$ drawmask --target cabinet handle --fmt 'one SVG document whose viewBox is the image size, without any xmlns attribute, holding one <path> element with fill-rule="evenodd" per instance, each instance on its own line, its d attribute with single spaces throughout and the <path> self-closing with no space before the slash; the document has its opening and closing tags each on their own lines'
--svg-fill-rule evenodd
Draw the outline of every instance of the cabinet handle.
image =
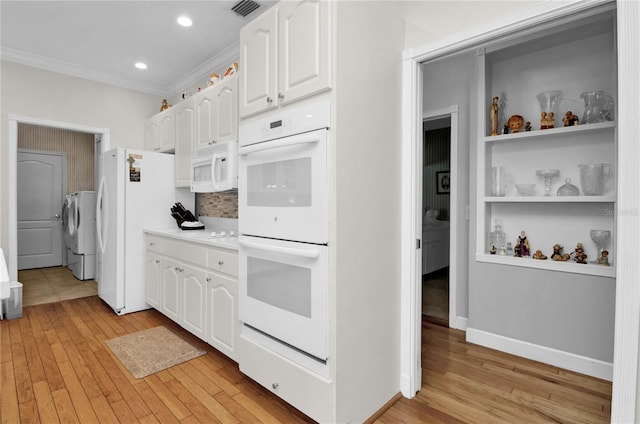
<svg viewBox="0 0 640 424">
<path fill-rule="evenodd" d="M 282 93 L 278 93 L 278 96 L 279 100 L 284 100 L 284 95 Z"/>
<path fill-rule="evenodd" d="M 160 260 L 155 260 L 156 265 L 157 264 L 160 263 Z"/>
<path fill-rule="evenodd" d="M 216 142 L 213 138 L 212 141 L 208 142 L 209 145 L 212 145 L 216 143 Z"/>
<path fill-rule="evenodd" d="M 209 282 L 211 281 L 211 277 L 206 277 L 206 281 Z"/>
<path fill-rule="evenodd" d="M 277 383 L 272 383 L 272 386 L 273 390 L 277 390 L 279 386 L 280 385 L 276 382 Z"/>
<path fill-rule="evenodd" d="M 224 261 L 220 260 L 218 262 L 219 267 L 220 265 L 221 267 L 224 263 Z"/>
<path fill-rule="evenodd" d="M 156 244 L 152 242 L 148 244 L 151 246 L 154 246 Z"/>
<path fill-rule="evenodd" d="M 270 97 L 267 97 L 266 99 L 267 103 L 271 104 L 273 101 L 274 100 Z"/>
</svg>

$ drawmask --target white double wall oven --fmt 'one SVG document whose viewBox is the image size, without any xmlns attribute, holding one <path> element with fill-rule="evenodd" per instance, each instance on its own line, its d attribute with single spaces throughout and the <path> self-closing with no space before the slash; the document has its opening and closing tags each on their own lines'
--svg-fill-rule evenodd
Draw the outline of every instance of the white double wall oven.
<svg viewBox="0 0 640 424">
<path fill-rule="evenodd" d="M 328 101 L 281 111 L 278 116 L 251 122 L 240 127 L 239 148 L 239 260 L 239 317 L 243 324 L 243 335 L 311 369 L 322 370 L 328 358 L 328 185 L 327 165 L 329 137 L 330 109 Z"/>
</svg>

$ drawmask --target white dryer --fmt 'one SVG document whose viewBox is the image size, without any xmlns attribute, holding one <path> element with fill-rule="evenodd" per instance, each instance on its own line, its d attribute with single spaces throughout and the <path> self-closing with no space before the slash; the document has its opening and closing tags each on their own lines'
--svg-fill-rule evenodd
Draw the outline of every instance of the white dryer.
<svg viewBox="0 0 640 424">
<path fill-rule="evenodd" d="M 95 278 L 96 255 L 96 193 L 93 191 L 83 191 L 70 194 L 70 203 L 68 209 L 67 224 L 65 234 L 65 241 L 69 240 L 67 247 L 67 265 L 75 277 L 81 280 L 86 280 Z"/>
</svg>

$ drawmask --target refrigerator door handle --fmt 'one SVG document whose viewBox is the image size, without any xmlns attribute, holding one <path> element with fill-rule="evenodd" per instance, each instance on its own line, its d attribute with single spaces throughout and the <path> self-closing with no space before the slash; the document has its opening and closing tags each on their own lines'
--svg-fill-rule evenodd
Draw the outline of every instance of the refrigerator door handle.
<svg viewBox="0 0 640 424">
<path fill-rule="evenodd" d="M 104 214 L 106 209 L 104 205 L 106 199 L 104 199 L 105 193 L 105 189 L 106 181 L 104 176 L 102 176 L 100 183 L 98 192 L 97 196 L 96 211 L 96 225 L 98 245 L 102 254 L 106 253 L 105 252 L 107 239 L 106 238 L 107 234 L 107 230 L 108 220 L 103 220 Z M 102 234 L 105 233 L 105 239 L 103 240 Z"/>
</svg>

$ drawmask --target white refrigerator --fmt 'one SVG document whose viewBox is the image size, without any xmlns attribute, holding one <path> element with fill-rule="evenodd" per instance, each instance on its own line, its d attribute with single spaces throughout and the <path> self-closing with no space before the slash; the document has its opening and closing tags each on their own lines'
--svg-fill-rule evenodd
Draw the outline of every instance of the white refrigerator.
<svg viewBox="0 0 640 424">
<path fill-rule="evenodd" d="M 176 228 L 176 223 L 169 212 L 175 202 L 180 202 L 187 208 L 193 208 L 194 196 L 188 189 L 175 189 L 174 155 L 121 148 L 116 148 L 102 154 L 96 207 L 97 247 L 97 260 L 96 279 L 98 283 L 98 295 L 104 301 L 119 315 L 151 308 L 145 301 L 145 229 L 165 229 Z"/>
</svg>

